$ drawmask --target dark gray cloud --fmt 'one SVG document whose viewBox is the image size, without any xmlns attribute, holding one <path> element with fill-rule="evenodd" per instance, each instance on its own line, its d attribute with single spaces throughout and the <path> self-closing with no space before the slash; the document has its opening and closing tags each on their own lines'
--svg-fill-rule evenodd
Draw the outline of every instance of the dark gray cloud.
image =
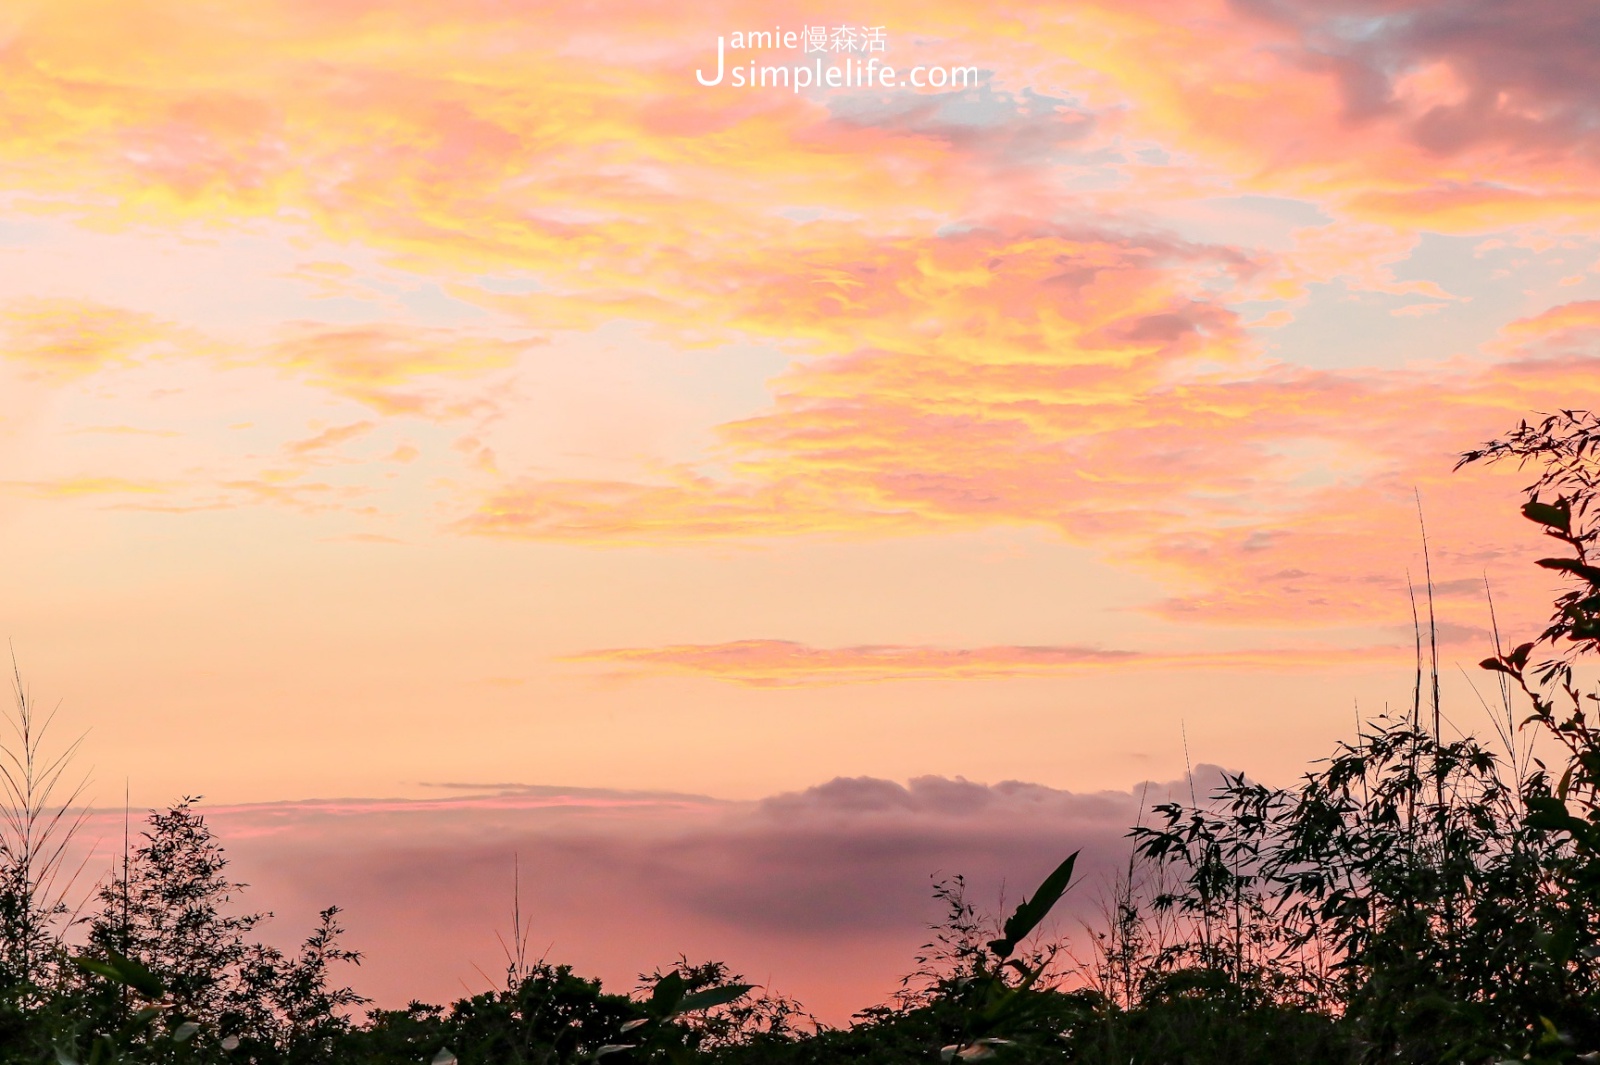
<svg viewBox="0 0 1600 1065">
<path fill-rule="evenodd" d="M 1397 111 L 1396 82 L 1407 73 L 1434 63 L 1448 63 L 1465 89 L 1460 98 L 1412 115 L 1410 131 L 1417 144 L 1443 155 L 1488 142 L 1535 153 L 1595 153 L 1600 147 L 1600 88 L 1593 75 L 1600 62 L 1600 6 L 1563 0 L 1450 0 L 1441 3 L 1410 0 L 1234 0 L 1235 9 L 1295 30 L 1305 44 L 1296 59 L 1308 67 L 1330 70 L 1338 75 L 1347 114 L 1354 122 Z"/>
</svg>

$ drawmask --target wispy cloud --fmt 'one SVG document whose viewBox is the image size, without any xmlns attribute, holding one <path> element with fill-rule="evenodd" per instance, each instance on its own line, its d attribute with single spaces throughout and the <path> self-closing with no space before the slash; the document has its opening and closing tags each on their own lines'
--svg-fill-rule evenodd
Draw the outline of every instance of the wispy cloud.
<svg viewBox="0 0 1600 1065">
<path fill-rule="evenodd" d="M 688 673 L 756 687 L 940 679 L 1002 679 L 1110 669 L 1303 669 L 1404 658 L 1410 652 L 1400 644 L 1371 647 L 1270 648 L 1188 653 L 1128 651 L 1066 646 L 1004 646 L 964 649 L 906 646 L 871 646 L 819 648 L 785 640 L 745 640 L 716 644 L 594 650 L 569 657 L 571 661 L 625 665 L 643 673 Z"/>
<path fill-rule="evenodd" d="M 14 481 L 0 482 L 0 491 L 6 491 L 39 499 L 72 499 L 84 497 L 132 495 L 138 496 L 159 495 L 169 490 L 169 486 L 157 483 L 136 481 L 113 477 L 87 475 L 48 481 Z"/>
<path fill-rule="evenodd" d="M 330 427 L 310 437 L 291 442 L 286 445 L 286 451 L 295 456 L 302 456 L 333 447 L 366 434 L 373 429 L 375 422 L 363 421 L 341 426 Z"/>
</svg>

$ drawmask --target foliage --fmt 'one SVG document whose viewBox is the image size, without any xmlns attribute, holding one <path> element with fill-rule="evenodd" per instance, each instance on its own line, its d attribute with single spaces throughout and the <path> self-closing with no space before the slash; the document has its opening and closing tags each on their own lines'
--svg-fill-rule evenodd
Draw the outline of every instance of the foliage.
<svg viewBox="0 0 1600 1065">
<path fill-rule="evenodd" d="M 219 1033 L 240 1036 L 242 1049 L 262 1055 L 277 1049 L 285 1060 L 293 1062 L 326 1060 L 330 1052 L 351 1030 L 348 1011 L 369 1001 L 348 987 L 330 984 L 332 964 L 360 964 L 361 954 L 338 945 L 343 930 L 336 920 L 340 909 L 332 905 L 320 912 L 318 925 L 292 958 L 275 948 L 257 943 L 247 949 L 234 987 L 229 990 L 227 1018 L 219 1024 Z"/>
<path fill-rule="evenodd" d="M 1138 833 L 1143 854 L 1184 870 L 1180 889 L 1157 901 L 1190 917 L 1189 931 L 1148 972 L 1145 997 L 1222 998 L 1243 1008 L 1292 1007 L 1340 1017 L 1366 1047 L 1368 1060 L 1475 1060 L 1525 1050 L 1527 1025 L 1541 1017 L 1578 1017 L 1597 991 L 1592 963 L 1577 956 L 1600 949 L 1593 923 L 1573 921 L 1588 903 L 1564 876 L 1572 850 L 1524 824 L 1524 805 L 1544 794 L 1545 778 L 1535 771 L 1517 789 L 1503 781 L 1501 761 L 1470 738 L 1445 743 L 1406 719 L 1380 721 L 1291 789 L 1273 789 L 1230 775 L 1206 805 L 1158 807 L 1163 822 Z"/>
<path fill-rule="evenodd" d="M 237 1052 L 240 1058 L 292 1062 L 325 1061 L 350 1029 L 346 1011 L 367 1001 L 349 988 L 330 984 L 332 964 L 359 963 L 360 953 L 339 946 L 338 907 L 324 909 L 317 927 L 293 957 L 247 937 L 269 914 L 232 912 L 235 897 L 245 886 L 226 877 L 227 856 L 189 797 L 168 809 L 150 813 L 142 844 L 124 860 L 122 871 L 99 889 L 100 910 L 90 921 L 86 951 L 74 961 L 85 978 L 66 990 L 80 1004 L 73 1038 L 87 1046 L 139 1048 L 144 1060 L 183 1060 L 175 1046 L 185 1044 L 185 1052 Z M 177 1042 L 152 1021 L 154 1009 L 185 1039 Z"/>
<path fill-rule="evenodd" d="M 195 1060 L 193 1039 L 201 1029 L 200 1023 L 184 1015 L 159 977 L 143 964 L 108 949 L 103 959 L 80 957 L 72 959 L 81 972 L 104 979 L 95 997 L 103 1004 L 109 997 L 123 1004 L 125 995 L 132 999 L 133 1008 L 115 1010 L 115 1020 L 96 1025 L 93 1011 L 79 1008 L 68 1022 L 57 1024 L 50 1046 L 59 1065 L 110 1065 L 123 1062 L 186 1062 Z"/>
<path fill-rule="evenodd" d="M 1036 1053 L 1060 1031 L 1051 1021 L 1052 998 L 1042 983 L 1056 954 L 1052 947 L 1020 955 L 1017 950 L 1032 935 L 1069 888 L 1078 855 L 1074 851 L 1051 872 L 1030 897 L 1025 898 L 989 940 L 978 934 L 982 924 L 964 898 L 964 883 L 959 877 L 934 892 L 950 907 L 946 926 L 936 940 L 950 968 L 936 979 L 926 998 L 928 1005 L 956 1015 L 955 1039 L 943 1046 L 941 1056 L 944 1061 L 979 1061 L 995 1055 L 1002 1048 L 1012 1056 Z"/>
<path fill-rule="evenodd" d="M 174 1001 L 189 1014 L 216 1018 L 237 1002 L 242 969 L 251 950 L 246 936 L 269 914 L 232 914 L 229 904 L 244 886 L 226 878 L 227 857 L 196 809 L 197 797 L 187 797 L 167 810 L 150 814 L 142 845 L 133 854 L 129 868 L 99 890 L 100 911 L 92 920 L 89 937 L 91 948 L 139 959 L 166 984 Z"/>
<path fill-rule="evenodd" d="M 724 962 L 713 960 L 690 964 L 686 956 L 680 956 L 677 964 L 665 973 L 659 969 L 649 974 L 641 974 L 637 992 L 653 999 L 664 981 L 676 973 L 681 980 L 686 998 L 716 991 L 718 997 L 727 996 L 727 1002 L 710 1003 L 700 998 L 705 1008 L 686 1013 L 680 1008 L 680 1023 L 693 1034 L 697 1048 L 712 1049 L 750 1044 L 768 1045 L 790 1041 L 802 1036 L 800 1024 L 816 1029 L 817 1022 L 796 999 L 764 988 L 756 995 L 750 994 L 758 989 L 730 970 Z"/>
</svg>

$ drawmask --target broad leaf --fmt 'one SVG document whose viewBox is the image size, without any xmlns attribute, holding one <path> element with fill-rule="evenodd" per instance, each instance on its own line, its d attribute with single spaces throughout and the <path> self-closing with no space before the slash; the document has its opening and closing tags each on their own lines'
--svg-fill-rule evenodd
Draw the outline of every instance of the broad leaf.
<svg viewBox="0 0 1600 1065">
<path fill-rule="evenodd" d="M 677 1006 L 676 1012 L 682 1013 L 711 1008 L 732 1002 L 744 996 L 751 990 L 753 985 L 741 984 L 731 984 L 702 990 L 683 996 Z"/>
<path fill-rule="evenodd" d="M 147 967 L 114 951 L 107 950 L 108 960 L 104 961 L 88 957 L 73 957 L 72 961 L 80 970 L 105 977 L 115 982 L 129 986 L 148 999 L 161 999 L 166 993 L 163 984 Z"/>
<path fill-rule="evenodd" d="M 1535 564 L 1543 568 L 1567 572 L 1580 577 L 1592 585 L 1600 586 L 1600 568 L 1584 564 L 1575 559 L 1565 558 L 1546 558 L 1538 560 Z"/>
<path fill-rule="evenodd" d="M 1003 926 L 1003 937 L 989 942 L 988 947 L 1002 960 L 1009 957 L 1017 945 L 1036 928 L 1059 900 L 1069 885 L 1078 852 L 1074 852 L 1047 877 L 1032 897 L 1024 900 Z"/>
<path fill-rule="evenodd" d="M 147 998 L 154 1000 L 163 998 L 167 992 L 161 981 L 151 970 L 141 963 L 108 949 L 107 955 L 123 982 Z"/>
<path fill-rule="evenodd" d="M 1524 823 L 1531 828 L 1549 831 L 1564 831 L 1577 836 L 1588 828 L 1588 823 L 1572 815 L 1561 800 L 1550 796 L 1534 796 L 1527 800 L 1528 811 Z"/>
<path fill-rule="evenodd" d="M 675 970 L 663 976 L 655 983 L 649 1002 L 649 1011 L 654 1015 L 660 1017 L 668 1016 L 675 1013 L 686 991 L 686 984 L 679 971 Z"/>
<path fill-rule="evenodd" d="M 1522 514 L 1528 519 L 1540 524 L 1557 529 L 1564 533 L 1570 533 L 1570 506 L 1564 498 L 1554 505 L 1533 501 L 1525 503 L 1522 508 Z"/>
</svg>

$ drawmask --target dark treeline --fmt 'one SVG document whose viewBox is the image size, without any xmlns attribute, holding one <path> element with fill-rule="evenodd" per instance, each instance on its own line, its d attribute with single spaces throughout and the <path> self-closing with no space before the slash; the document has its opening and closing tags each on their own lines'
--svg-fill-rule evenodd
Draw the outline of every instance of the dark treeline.
<svg viewBox="0 0 1600 1065">
<path fill-rule="evenodd" d="M 1511 461 L 1538 471 L 1521 511 L 1560 547 L 1540 564 L 1570 581 L 1543 633 L 1483 660 L 1502 697 L 1488 740 L 1442 737 L 1436 666 L 1425 674 L 1422 624 L 1414 696 L 1405 711 L 1370 722 L 1286 790 L 1227 776 L 1213 794 L 1157 807 L 1132 830 L 1131 859 L 1106 898 L 1104 921 L 1076 952 L 1034 934 L 1074 876 L 1071 856 L 1003 921 L 975 912 L 956 877 L 936 889 L 948 913 L 891 1002 L 863 1010 L 846 1029 L 817 1026 L 797 1002 L 748 985 L 718 962 L 681 963 L 643 976 L 630 994 L 613 993 L 563 966 L 509 959 L 503 988 L 451 1003 L 375 1011 L 343 982 L 359 955 L 343 946 L 336 907 L 297 951 L 287 954 L 252 939 L 261 916 L 240 911 L 223 852 L 189 799 L 152 816 L 83 912 L 70 911 L 61 882 L 76 797 L 64 775 L 73 750 L 45 759 L 44 730 L 18 680 L 17 737 L 4 753 L 7 805 L 0 831 L 0 1062 L 251 1062 L 263 1065 L 609 1063 L 1062 1062 L 1105 1064 L 1600 1062 L 1600 737 L 1573 664 L 1600 647 L 1600 566 L 1590 560 L 1600 529 L 1591 512 L 1600 478 L 1600 417 L 1567 410 L 1464 454 L 1460 463 Z"/>
</svg>

